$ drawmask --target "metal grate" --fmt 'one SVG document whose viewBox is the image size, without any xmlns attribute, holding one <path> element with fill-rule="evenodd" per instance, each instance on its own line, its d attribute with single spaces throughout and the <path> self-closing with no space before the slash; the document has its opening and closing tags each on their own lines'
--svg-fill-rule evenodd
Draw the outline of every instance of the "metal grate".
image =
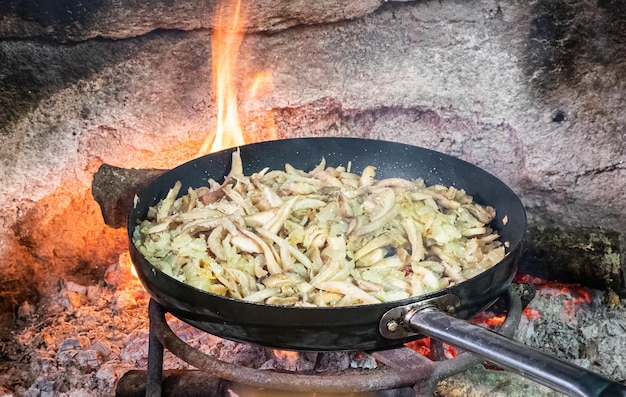
<svg viewBox="0 0 626 397">
<path fill-rule="evenodd" d="M 443 344 L 432 340 L 431 345 L 437 359 L 433 361 L 406 347 L 378 351 L 371 354 L 384 366 L 357 374 L 327 375 L 313 375 L 254 369 L 222 361 L 193 348 L 183 341 L 171 330 L 165 318 L 166 309 L 152 299 L 149 306 L 150 333 L 147 371 L 133 371 L 125 381 L 123 377 L 118 384 L 116 396 L 123 397 L 142 395 L 153 397 L 184 395 L 211 396 L 216 397 L 237 395 L 230 390 L 233 385 L 243 385 L 254 388 L 287 392 L 292 396 L 302 396 L 327 393 L 357 396 L 403 397 L 408 396 L 425 397 L 434 395 L 438 381 L 466 370 L 482 360 L 466 351 L 450 359 L 443 359 Z M 511 337 L 519 325 L 523 306 L 518 295 L 509 290 L 498 302 L 498 306 L 506 306 L 507 316 L 498 333 Z M 164 348 L 199 370 L 163 371 L 163 359 Z"/>
</svg>

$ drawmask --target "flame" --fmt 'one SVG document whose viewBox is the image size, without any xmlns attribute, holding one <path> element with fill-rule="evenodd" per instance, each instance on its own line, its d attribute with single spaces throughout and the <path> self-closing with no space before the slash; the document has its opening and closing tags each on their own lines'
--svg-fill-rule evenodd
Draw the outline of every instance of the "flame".
<svg viewBox="0 0 626 397">
<path fill-rule="evenodd" d="M 129 260 L 124 260 L 120 261 L 122 264 L 122 266 L 126 266 L 130 271 L 133 280 L 139 280 L 139 277 L 137 271 L 133 262 L 131 261 L 133 260 L 127 259 Z"/>
<path fill-rule="evenodd" d="M 248 95 L 249 100 L 257 99 L 258 97 L 271 91 L 273 83 L 273 79 L 271 73 L 268 71 L 261 71 L 256 74 L 251 85 Z"/>
<path fill-rule="evenodd" d="M 241 126 L 238 109 L 238 89 L 236 71 L 237 59 L 244 36 L 247 11 L 240 0 L 236 0 L 226 6 L 221 3 L 217 7 L 211 41 L 212 49 L 212 82 L 216 97 L 217 121 L 214 133 L 208 134 L 198 152 L 198 156 L 249 143 Z M 273 83 L 272 74 L 268 71 L 262 71 L 255 74 L 244 97 L 246 101 L 245 105 L 248 110 L 253 109 L 261 96 L 270 93 L 273 89 Z M 262 138 L 275 139 L 277 135 L 273 114 L 270 110 L 265 117 Z M 124 266 L 129 269 L 135 280 L 139 279 L 131 259 L 125 260 Z M 225 17 L 231 16 L 230 21 Z"/>
<path fill-rule="evenodd" d="M 226 6 L 221 3 L 216 11 L 212 36 L 212 81 L 215 94 L 217 110 L 217 119 L 215 131 L 207 136 L 197 155 L 203 155 L 224 149 L 238 146 L 248 143 L 239 118 L 238 102 L 239 90 L 237 73 L 237 60 L 245 32 L 245 26 L 247 15 L 247 11 L 240 0 L 236 0 L 235 2 Z M 258 96 L 268 91 L 272 85 L 272 78 L 269 72 L 264 71 L 256 74 L 245 97 L 249 102 L 257 100 Z M 270 112 L 264 125 L 266 135 L 276 136 L 273 116 Z M 226 19 L 230 14 L 231 20 Z"/>
<path fill-rule="evenodd" d="M 267 71 L 261 71 L 256 74 L 251 85 L 248 95 L 248 104 L 255 103 L 259 103 L 260 97 L 273 91 L 273 78 L 271 73 Z M 277 133 L 273 114 L 270 110 L 266 115 L 263 127 L 267 139 L 276 139 Z"/>
<path fill-rule="evenodd" d="M 128 261 L 130 268 L 131 273 L 134 277 L 135 279 L 139 279 L 139 277 L 135 266 L 132 260 L 128 260 Z"/>
<path fill-rule="evenodd" d="M 299 357 L 299 353 L 296 351 L 290 351 L 275 349 L 273 349 L 272 352 L 275 357 L 280 360 L 287 362 L 293 362 L 297 361 Z"/>
<path fill-rule="evenodd" d="M 139 280 L 139 278 L 136 269 L 132 260 L 128 252 L 124 252 L 118 257 L 120 267 L 123 271 L 124 272 L 129 272 L 133 276 L 132 280 Z M 113 272 L 110 276 L 114 276 Z"/>
</svg>

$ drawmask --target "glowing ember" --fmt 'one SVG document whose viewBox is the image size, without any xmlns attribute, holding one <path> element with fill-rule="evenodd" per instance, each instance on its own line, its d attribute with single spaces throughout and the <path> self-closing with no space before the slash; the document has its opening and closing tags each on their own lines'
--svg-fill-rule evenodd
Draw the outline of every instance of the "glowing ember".
<svg viewBox="0 0 626 397">
<path fill-rule="evenodd" d="M 297 361 L 299 357 L 299 353 L 295 351 L 289 351 L 274 349 L 272 352 L 274 356 L 278 359 L 283 360 L 281 361 L 292 362 Z"/>
<path fill-rule="evenodd" d="M 432 350 L 431 345 L 431 337 L 426 337 L 405 344 L 406 347 L 408 347 L 426 357 L 434 361 L 436 359 Z M 443 344 L 444 348 L 444 355 L 446 359 L 454 358 L 459 354 L 456 348 L 447 344 Z"/>
<path fill-rule="evenodd" d="M 489 328 L 496 328 L 500 326 L 505 322 L 506 316 L 502 315 L 496 315 L 486 320 L 485 323 Z"/>
<path fill-rule="evenodd" d="M 528 274 L 517 274 L 513 282 L 529 284 L 534 286 L 539 294 L 561 297 L 562 301 L 562 306 L 561 317 L 564 322 L 571 323 L 576 322 L 576 313 L 580 305 L 589 305 L 597 298 L 597 294 L 594 290 L 575 284 L 569 284 L 556 281 L 545 280 Z M 526 308 L 523 313 L 530 320 L 541 318 L 541 313 L 536 309 L 530 308 Z"/>
<path fill-rule="evenodd" d="M 537 309 L 533 308 L 526 307 L 523 311 L 522 314 L 529 320 L 535 320 L 540 318 L 541 316 L 540 312 Z"/>
<path fill-rule="evenodd" d="M 560 296 L 563 295 L 572 299 L 567 299 L 573 304 L 591 303 L 593 300 L 594 291 L 590 289 L 576 284 L 569 284 L 556 281 L 545 280 L 538 277 L 525 274 L 517 274 L 514 279 L 514 282 L 529 284 L 535 286 L 539 292 L 556 296 Z"/>
</svg>

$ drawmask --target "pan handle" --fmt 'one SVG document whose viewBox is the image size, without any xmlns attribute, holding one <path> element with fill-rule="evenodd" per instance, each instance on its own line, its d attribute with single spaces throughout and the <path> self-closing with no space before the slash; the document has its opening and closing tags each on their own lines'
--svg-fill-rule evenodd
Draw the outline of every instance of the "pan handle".
<svg viewBox="0 0 626 397">
<path fill-rule="evenodd" d="M 487 329 L 450 316 L 435 308 L 430 307 L 415 311 L 405 323 L 414 331 L 431 337 L 475 354 L 482 357 L 488 361 L 553 389 L 571 396 L 590 397 L 613 397 L 626 396 L 626 386 L 582 368 L 556 358 L 516 341 L 507 338 Z"/>
</svg>

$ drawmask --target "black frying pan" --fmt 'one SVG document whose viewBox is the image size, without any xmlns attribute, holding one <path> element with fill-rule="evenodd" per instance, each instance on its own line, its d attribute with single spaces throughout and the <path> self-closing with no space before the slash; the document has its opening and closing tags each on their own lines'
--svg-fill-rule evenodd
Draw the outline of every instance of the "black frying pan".
<svg viewBox="0 0 626 397">
<path fill-rule="evenodd" d="M 346 165 L 351 162 L 353 172 L 360 172 L 365 166 L 372 165 L 377 169 L 376 178 L 399 177 L 410 179 L 423 178 L 427 185 L 440 184 L 466 190 L 476 202 L 494 207 L 497 213 L 493 226 L 508 244 L 508 255 L 494 267 L 464 282 L 443 290 L 407 299 L 379 304 L 336 308 L 319 308 L 285 307 L 247 302 L 211 294 L 175 280 L 153 267 L 130 243 L 130 253 L 140 279 L 153 298 L 177 317 L 201 329 L 217 336 L 284 349 L 305 350 L 370 350 L 391 348 L 426 335 L 434 335 L 446 342 L 447 331 L 437 333 L 438 327 L 461 327 L 468 323 L 454 318 L 466 319 L 490 305 L 507 289 L 516 271 L 526 225 L 525 211 L 518 197 L 502 182 L 487 172 L 462 160 L 431 150 L 397 143 L 353 138 L 303 138 L 272 141 L 242 146 L 240 150 L 245 173 L 249 174 L 265 168 L 284 169 L 285 162 L 304 170 L 313 169 L 324 156 L 328 166 Z M 128 223 L 129 239 L 138 220 L 145 219 L 148 209 L 164 198 L 177 180 L 182 181 L 184 193 L 190 187 L 205 186 L 209 177 L 221 182 L 230 169 L 232 148 L 192 160 L 163 174 L 140 193 L 138 203 L 131 211 Z M 492 339 L 490 331 L 480 329 L 459 332 L 480 335 L 485 332 L 488 340 Z M 492 356 L 482 348 L 480 353 L 497 363 L 499 352 Z M 463 346 L 456 335 L 451 342 L 472 351 L 472 343 Z M 572 367 L 553 358 L 550 365 L 564 364 L 567 368 Z M 508 357 L 519 349 L 515 347 L 504 355 Z M 554 388 L 554 382 L 543 381 Z M 579 378 L 577 372 L 569 377 Z"/>
<path fill-rule="evenodd" d="M 359 172 L 367 165 L 377 166 L 377 178 L 400 177 L 411 179 L 422 177 L 428 185 L 441 184 L 465 189 L 478 203 L 491 205 L 497 212 L 497 221 L 494 226 L 510 245 L 509 254 L 503 261 L 488 271 L 449 289 L 392 303 L 338 308 L 306 308 L 284 307 L 245 302 L 208 293 L 179 282 L 157 270 L 131 245 L 131 254 L 141 280 L 154 299 L 170 310 L 177 316 L 210 333 L 232 339 L 289 349 L 304 350 L 365 350 L 391 347 L 416 338 L 415 333 L 401 340 L 392 340 L 379 335 L 378 326 L 382 315 L 392 308 L 449 294 L 456 296 L 461 301 L 455 307 L 455 315 L 465 319 L 493 302 L 508 286 L 515 272 L 526 222 L 524 209 L 515 194 L 498 179 L 476 167 L 458 159 L 426 149 L 395 143 L 349 138 L 311 138 L 265 142 L 240 147 L 246 175 L 266 167 L 282 170 L 286 162 L 303 170 L 313 169 L 324 156 L 329 166 L 345 165 L 352 161 L 352 171 Z M 165 173 L 139 195 L 139 203 L 131 212 L 128 224 L 130 236 L 138 219 L 145 219 L 148 208 L 163 199 L 177 180 L 183 183 L 182 193 L 189 187 L 205 186 L 209 177 L 221 182 L 230 169 L 232 150 L 227 150 L 193 160 Z M 508 221 L 506 225 L 501 221 L 506 214 Z"/>
</svg>

